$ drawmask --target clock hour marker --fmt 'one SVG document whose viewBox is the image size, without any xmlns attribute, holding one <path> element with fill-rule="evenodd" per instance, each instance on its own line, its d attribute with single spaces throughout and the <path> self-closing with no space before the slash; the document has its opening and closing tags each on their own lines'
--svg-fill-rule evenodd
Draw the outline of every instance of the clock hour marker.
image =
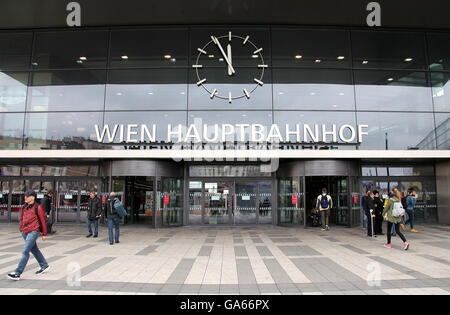
<svg viewBox="0 0 450 315">
<path fill-rule="evenodd" d="M 246 89 L 243 90 L 247 98 L 250 99 L 250 95 Z"/>
<path fill-rule="evenodd" d="M 253 54 L 257 54 L 263 50 L 263 48 L 260 48 L 253 53 Z"/>
<path fill-rule="evenodd" d="M 199 86 L 203 84 L 205 81 L 206 83 L 206 79 L 207 78 L 203 79 L 197 82 L 198 87 Z"/>
<path fill-rule="evenodd" d="M 191 67 L 196 68 L 203 68 L 203 65 L 194 65 Z"/>
<path fill-rule="evenodd" d="M 268 65 L 258 65 L 258 68 L 268 68 Z"/>
<path fill-rule="evenodd" d="M 231 105 L 232 102 L 232 95 L 230 91 L 229 94 L 228 100 Z"/>
<path fill-rule="evenodd" d="M 232 39 L 232 33 L 230 30 L 229 35 L 229 40 L 231 43 Z"/>
<path fill-rule="evenodd" d="M 260 85 L 263 86 L 264 82 L 261 81 L 255 78 L 254 77 L 254 81 Z"/>
<path fill-rule="evenodd" d="M 248 36 L 244 39 L 243 44 L 244 45 L 245 45 L 249 39 L 249 36 Z"/>
<path fill-rule="evenodd" d="M 211 92 L 210 97 L 212 100 L 217 93 L 217 89 L 214 89 L 212 93 Z"/>
<path fill-rule="evenodd" d="M 200 48 L 198 48 L 198 51 L 206 55 L 207 53 L 207 52 Z"/>
</svg>

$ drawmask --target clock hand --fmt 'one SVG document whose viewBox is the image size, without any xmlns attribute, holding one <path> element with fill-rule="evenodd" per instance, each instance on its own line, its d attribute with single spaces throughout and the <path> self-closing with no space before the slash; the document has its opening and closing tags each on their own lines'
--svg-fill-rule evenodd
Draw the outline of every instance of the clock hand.
<svg viewBox="0 0 450 315">
<path fill-rule="evenodd" d="M 230 62 L 232 65 L 232 55 L 231 46 L 232 45 L 228 44 L 227 49 L 227 53 L 228 53 L 227 55 Z M 232 76 L 231 75 L 233 74 L 232 69 L 232 67 L 230 66 L 228 66 L 228 75 Z"/>
<path fill-rule="evenodd" d="M 229 60 L 222 47 L 219 41 L 216 37 L 212 36 L 211 37 L 213 41 L 219 48 L 222 54 L 230 69 L 233 74 L 235 73 L 235 71 Z"/>
</svg>

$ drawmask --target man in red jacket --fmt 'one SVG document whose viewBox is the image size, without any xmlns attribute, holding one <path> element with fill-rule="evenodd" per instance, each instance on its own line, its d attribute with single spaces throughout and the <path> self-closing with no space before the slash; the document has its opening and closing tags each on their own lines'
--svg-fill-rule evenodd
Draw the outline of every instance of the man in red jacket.
<svg viewBox="0 0 450 315">
<path fill-rule="evenodd" d="M 20 280 L 20 276 L 24 271 L 29 259 L 30 251 L 38 261 L 40 268 L 35 274 L 41 274 L 46 272 L 49 270 L 49 266 L 39 249 L 36 242 L 42 231 L 42 240 L 46 242 L 47 236 L 47 232 L 46 215 L 43 206 L 36 202 L 36 193 L 32 190 L 27 190 L 25 194 L 25 204 L 22 208 L 20 214 L 20 231 L 25 241 L 25 245 L 22 251 L 22 257 L 16 270 L 12 273 L 7 275 L 10 280 Z"/>
</svg>

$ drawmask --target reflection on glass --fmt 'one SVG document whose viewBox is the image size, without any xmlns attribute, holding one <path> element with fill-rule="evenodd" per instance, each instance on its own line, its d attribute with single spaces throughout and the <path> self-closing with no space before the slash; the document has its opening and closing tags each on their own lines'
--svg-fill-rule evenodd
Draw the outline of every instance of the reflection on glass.
<svg viewBox="0 0 450 315">
<path fill-rule="evenodd" d="M 411 32 L 391 32 L 355 31 L 351 31 L 352 41 L 353 67 L 364 68 L 411 69 L 425 69 L 425 63 L 424 34 Z"/>
<path fill-rule="evenodd" d="M 450 34 L 446 33 L 428 33 L 427 36 L 428 40 L 429 60 L 429 69 L 434 71 L 445 70 L 450 70 Z"/>
<path fill-rule="evenodd" d="M 103 113 L 92 112 L 90 113 L 29 113 L 26 118 L 25 133 L 25 149 L 29 150 L 44 149 L 87 149 L 102 148 L 98 142 L 95 130 L 95 124 L 101 125 Z"/>
<path fill-rule="evenodd" d="M 21 207 L 25 204 L 24 193 L 25 195 L 25 181 L 23 180 L 13 180 L 12 182 L 11 203 L 11 222 L 19 222 L 20 216 L 20 211 Z"/>
<path fill-rule="evenodd" d="M 436 133 L 437 145 L 437 149 L 442 150 L 449 150 L 450 148 L 450 113 L 448 114 L 435 114 L 436 124 Z"/>
<path fill-rule="evenodd" d="M 106 66 L 109 31 L 78 31 L 38 32 L 35 36 L 35 44 L 32 65 L 35 69 L 64 69 L 68 68 L 72 69 L 77 68 L 105 68 Z"/>
<path fill-rule="evenodd" d="M 272 224 L 272 182 L 260 182 L 258 183 L 259 187 L 259 219 L 258 223 L 261 224 Z"/>
<path fill-rule="evenodd" d="M 303 182 L 297 177 L 291 177 L 289 178 L 284 178 L 279 180 L 279 192 L 278 196 L 279 204 L 278 208 L 279 214 L 279 224 L 287 224 L 304 225 L 304 215 L 305 211 L 304 206 Z"/>
<path fill-rule="evenodd" d="M 230 209 L 232 209 L 232 203 L 234 202 L 232 196 L 232 186 L 230 183 L 222 182 L 204 182 L 204 196 L 205 200 L 204 217 L 204 223 L 212 225 L 219 224 L 229 224 L 230 222 Z M 233 215 L 235 213 L 231 213 Z"/>
<path fill-rule="evenodd" d="M 56 210 L 57 222 L 76 222 L 78 214 L 78 200 L 80 184 L 79 182 L 58 182 L 57 186 L 56 199 L 57 201 L 56 206 Z"/>
<path fill-rule="evenodd" d="M 242 183 L 235 182 L 235 196 L 234 194 L 235 202 L 235 208 L 233 212 L 233 224 L 255 224 L 257 220 L 257 202 L 260 202 L 257 199 L 257 183 L 248 183 L 240 182 Z"/>
<path fill-rule="evenodd" d="M 274 66 L 281 67 L 305 67 L 324 68 L 329 67 L 336 68 L 349 67 L 350 63 L 349 57 L 348 32 L 344 31 L 326 30 L 301 30 L 279 29 L 272 30 L 273 53 L 273 60 Z"/>
<path fill-rule="evenodd" d="M 187 70 L 163 69 L 147 69 L 143 70 L 110 70 L 108 77 L 108 82 L 106 96 L 106 110 L 167 110 L 172 109 L 185 110 L 187 107 L 187 86 L 186 82 Z"/>
<path fill-rule="evenodd" d="M 0 69 L 7 70 L 5 69 L 18 70 L 24 70 L 29 68 L 29 63 L 31 51 L 31 47 L 32 39 L 33 34 L 31 32 L 23 33 L 11 33 L 0 33 Z"/>
<path fill-rule="evenodd" d="M 354 91 L 352 83 L 352 75 L 350 71 L 344 70 L 330 70 L 316 69 L 312 70 L 282 69 L 274 69 L 274 85 L 273 89 L 274 109 L 305 110 L 355 110 L 354 99 Z"/>
<path fill-rule="evenodd" d="M 24 114 L 4 114 L 0 113 L 0 149 L 6 149 L 13 150 L 22 149 L 23 132 L 23 128 Z"/>
<path fill-rule="evenodd" d="M 189 224 L 193 225 L 197 225 L 202 223 L 202 181 L 190 181 L 189 184 Z"/>
<path fill-rule="evenodd" d="M 431 74 L 432 92 L 434 107 L 434 111 L 450 112 L 450 73 L 432 72 Z"/>
<path fill-rule="evenodd" d="M 430 92 L 427 82 L 425 72 L 385 71 L 355 71 L 355 85 L 356 104 L 358 110 L 403 111 L 431 111 L 433 110 Z"/>
<path fill-rule="evenodd" d="M 435 149 L 436 145 L 432 143 L 435 138 L 434 131 L 434 121 L 432 113 L 396 113 L 374 112 L 368 112 L 366 113 L 357 113 L 358 117 L 358 124 L 369 124 L 368 132 L 363 141 L 360 147 L 361 149 L 388 150 L 392 150 L 427 149 Z M 418 146 L 427 138 L 432 140 L 427 142 L 430 147 L 422 148 Z"/>
<path fill-rule="evenodd" d="M 162 218 L 162 226 L 173 226 L 182 224 L 183 204 L 183 180 L 175 178 L 158 178 L 157 206 L 157 210 L 160 214 Z"/>
<path fill-rule="evenodd" d="M 53 72 L 38 72 L 33 74 L 33 86 L 29 87 L 27 109 L 30 111 L 84 111 L 103 110 L 104 106 L 104 99 L 106 71 L 57 71 Z"/>
<path fill-rule="evenodd" d="M 0 221 L 4 222 L 9 220 L 8 215 L 8 206 L 9 190 L 10 182 L 8 181 L 0 181 Z"/>
<path fill-rule="evenodd" d="M 0 71 L 0 112 L 8 112 L 23 111 L 25 110 L 26 98 L 28 79 L 28 73 L 22 73 L 4 72 Z"/>
</svg>

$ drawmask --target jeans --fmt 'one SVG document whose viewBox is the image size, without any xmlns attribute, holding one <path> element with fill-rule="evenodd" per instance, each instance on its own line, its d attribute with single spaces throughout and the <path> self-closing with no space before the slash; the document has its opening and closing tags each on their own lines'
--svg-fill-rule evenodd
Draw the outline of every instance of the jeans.
<svg viewBox="0 0 450 315">
<path fill-rule="evenodd" d="M 368 219 L 365 213 L 365 211 L 362 207 L 361 212 L 361 221 L 363 222 L 361 222 L 364 229 L 366 229 L 367 225 L 367 219 Z"/>
<path fill-rule="evenodd" d="M 410 224 L 412 230 L 413 228 L 414 230 L 414 210 L 412 209 L 406 209 L 406 213 L 407 213 L 409 217 L 407 221 L 406 220 L 405 225 Z"/>
<path fill-rule="evenodd" d="M 109 218 L 108 221 L 109 238 L 110 244 L 114 243 L 114 241 L 115 239 L 115 242 L 119 242 L 120 230 L 119 226 L 120 222 L 120 219 L 118 218 Z M 114 238 L 113 231 L 113 227 L 115 227 L 115 238 Z"/>
<path fill-rule="evenodd" d="M 28 234 L 21 233 L 23 238 L 24 238 L 25 242 L 22 252 L 22 257 L 16 270 L 15 269 L 15 274 L 20 275 L 23 273 L 28 262 L 30 254 L 30 252 L 32 253 L 38 262 L 40 267 L 45 268 L 49 266 L 43 255 L 40 251 L 36 243 L 37 240 L 41 233 L 33 231 Z"/>
<path fill-rule="evenodd" d="M 94 234 L 96 236 L 98 236 L 98 219 L 92 220 L 91 221 L 88 217 L 87 221 L 88 231 L 91 236 L 93 234 L 92 231 L 92 223 L 94 223 Z"/>
</svg>

